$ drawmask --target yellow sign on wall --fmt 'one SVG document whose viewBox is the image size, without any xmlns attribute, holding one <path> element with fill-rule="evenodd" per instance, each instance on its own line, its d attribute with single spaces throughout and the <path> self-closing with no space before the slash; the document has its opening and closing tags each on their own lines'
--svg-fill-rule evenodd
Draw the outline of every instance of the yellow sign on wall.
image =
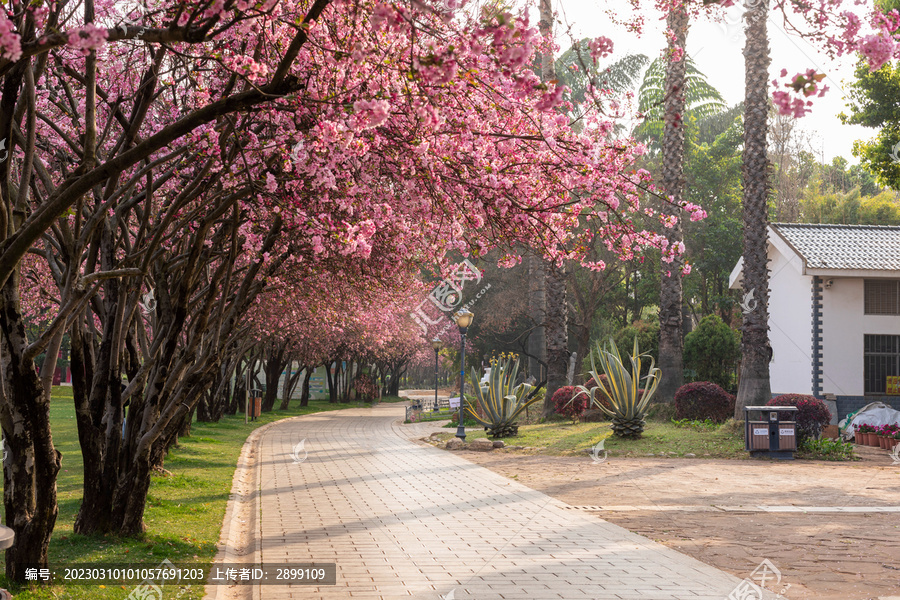
<svg viewBox="0 0 900 600">
<path fill-rule="evenodd" d="M 894 395 L 900 395 L 900 376 L 886 376 L 886 393 Z"/>
</svg>

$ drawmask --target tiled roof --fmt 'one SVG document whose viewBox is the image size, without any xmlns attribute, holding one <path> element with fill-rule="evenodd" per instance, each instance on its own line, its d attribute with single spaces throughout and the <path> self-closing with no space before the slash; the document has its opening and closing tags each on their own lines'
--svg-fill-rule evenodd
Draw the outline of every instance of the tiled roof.
<svg viewBox="0 0 900 600">
<path fill-rule="evenodd" d="M 798 252 L 805 261 L 807 268 L 818 269 L 900 270 L 900 227 L 818 224 L 772 223 L 771 227 L 790 245 Z"/>
</svg>

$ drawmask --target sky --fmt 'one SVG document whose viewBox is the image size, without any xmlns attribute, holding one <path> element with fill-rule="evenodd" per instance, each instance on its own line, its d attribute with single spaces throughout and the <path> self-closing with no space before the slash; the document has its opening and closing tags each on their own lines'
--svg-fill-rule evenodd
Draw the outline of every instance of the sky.
<svg viewBox="0 0 900 600">
<path fill-rule="evenodd" d="M 772 12 L 769 21 L 769 31 L 771 54 L 770 80 L 778 76 L 782 68 L 787 68 L 790 77 L 811 67 L 827 74 L 826 83 L 830 89 L 823 98 L 817 98 L 811 112 L 799 120 L 799 128 L 806 133 L 808 148 L 819 160 L 830 163 L 834 157 L 841 156 L 853 164 L 859 162 L 851 153 L 854 140 L 874 138 L 875 130 L 858 126 L 843 125 L 836 115 L 846 110 L 843 89 L 846 81 L 852 81 L 856 56 L 843 57 L 836 62 L 830 59 L 805 40 L 785 32 L 778 13 Z M 716 22 L 708 18 L 692 21 L 686 49 L 699 69 L 721 93 L 730 106 L 739 102 L 744 98 L 743 23 L 740 18 L 742 8 L 738 4 L 725 12 L 724 18 Z M 571 46 L 570 35 L 576 39 L 605 35 L 615 42 L 614 58 L 630 53 L 643 53 L 652 59 L 660 55 L 665 45 L 665 21 L 647 19 L 644 32 L 640 38 L 611 23 L 605 11 L 611 7 L 631 13 L 626 0 L 552 0 L 560 22 L 557 26 L 557 41 L 562 50 Z M 564 33 L 569 28 L 572 34 Z"/>
</svg>

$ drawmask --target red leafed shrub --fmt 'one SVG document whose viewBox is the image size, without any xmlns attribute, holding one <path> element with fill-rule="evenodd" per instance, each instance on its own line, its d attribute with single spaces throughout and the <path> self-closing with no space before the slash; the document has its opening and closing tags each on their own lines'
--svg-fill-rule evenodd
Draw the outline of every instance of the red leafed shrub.
<svg viewBox="0 0 900 600">
<path fill-rule="evenodd" d="M 353 385 L 357 393 L 357 398 L 359 401 L 372 402 L 380 397 L 380 391 L 378 387 L 370 376 L 364 373 L 362 373 L 355 378 Z"/>
<path fill-rule="evenodd" d="M 799 409 L 795 415 L 785 412 L 779 414 L 779 420 L 789 420 L 794 416 L 797 422 L 798 438 L 798 443 L 804 439 L 817 438 L 823 428 L 830 423 L 831 419 L 830 411 L 823 401 L 810 395 L 796 394 L 783 394 L 767 402 L 766 406 L 795 406 Z"/>
<path fill-rule="evenodd" d="M 595 400 L 601 403 L 605 407 L 611 410 L 612 406 L 609 400 L 608 393 L 609 387 L 607 382 L 607 378 L 605 374 L 599 375 L 600 383 L 602 385 L 601 389 L 596 392 L 593 392 Z M 599 386 L 593 377 L 590 377 L 584 386 L 590 391 Z"/>
<path fill-rule="evenodd" d="M 576 419 L 582 415 L 588 406 L 589 398 L 583 393 L 579 393 L 579 389 L 574 386 L 563 386 L 554 393 L 552 399 L 557 413 L 571 418 Z"/>
<path fill-rule="evenodd" d="M 709 382 L 695 382 L 683 385 L 677 391 L 674 397 L 676 412 L 676 419 L 703 420 L 708 419 L 718 423 L 723 422 L 734 415 L 735 403 L 735 397 L 727 392 L 717 384 Z"/>
</svg>

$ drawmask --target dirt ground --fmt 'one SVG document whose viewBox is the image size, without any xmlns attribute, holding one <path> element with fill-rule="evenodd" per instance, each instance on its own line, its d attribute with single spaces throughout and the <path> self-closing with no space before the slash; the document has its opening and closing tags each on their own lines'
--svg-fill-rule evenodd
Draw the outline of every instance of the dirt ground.
<svg viewBox="0 0 900 600">
<path fill-rule="evenodd" d="M 886 451 L 861 448 L 862 461 L 852 462 L 682 459 L 653 457 L 634 459 L 610 457 L 606 462 L 596 463 L 589 458 L 544 456 L 499 449 L 489 453 L 462 451 L 465 458 L 604 519 L 680 551 L 741 578 L 748 577 L 764 558 L 772 562 L 781 572 L 780 589 L 766 586 L 790 599 L 867 600 L 900 595 L 900 512 L 866 513 L 762 512 L 755 506 L 871 507 L 900 506 L 900 465 L 893 465 Z"/>
</svg>

